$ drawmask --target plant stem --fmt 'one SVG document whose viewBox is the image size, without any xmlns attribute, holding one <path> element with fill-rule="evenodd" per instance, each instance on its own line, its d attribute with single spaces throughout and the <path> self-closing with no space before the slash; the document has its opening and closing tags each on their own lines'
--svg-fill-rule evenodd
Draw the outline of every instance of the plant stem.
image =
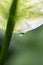
<svg viewBox="0 0 43 65">
<path fill-rule="evenodd" d="M 14 16 L 16 11 L 17 3 L 18 0 L 13 0 L 10 10 L 9 15 L 7 26 L 5 35 L 3 43 L 1 52 L 0 57 L 0 65 L 4 65 L 5 59 L 7 52 L 7 51 L 9 47 L 10 42 L 12 35 L 14 27 L 15 21 L 14 20 Z"/>
</svg>

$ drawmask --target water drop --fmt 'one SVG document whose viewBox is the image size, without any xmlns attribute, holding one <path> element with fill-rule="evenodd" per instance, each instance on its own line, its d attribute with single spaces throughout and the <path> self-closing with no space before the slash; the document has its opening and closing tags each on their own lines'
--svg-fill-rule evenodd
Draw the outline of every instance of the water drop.
<svg viewBox="0 0 43 65">
<path fill-rule="evenodd" d="M 25 34 L 23 33 L 19 33 L 19 36 L 23 36 Z"/>
</svg>

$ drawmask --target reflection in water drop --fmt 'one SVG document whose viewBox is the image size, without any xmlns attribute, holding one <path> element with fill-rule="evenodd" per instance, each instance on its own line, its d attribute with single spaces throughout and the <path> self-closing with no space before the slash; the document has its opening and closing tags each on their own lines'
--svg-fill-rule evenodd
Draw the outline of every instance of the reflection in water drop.
<svg viewBox="0 0 43 65">
<path fill-rule="evenodd" d="M 23 36 L 25 34 L 23 33 L 19 33 L 19 36 Z"/>
</svg>

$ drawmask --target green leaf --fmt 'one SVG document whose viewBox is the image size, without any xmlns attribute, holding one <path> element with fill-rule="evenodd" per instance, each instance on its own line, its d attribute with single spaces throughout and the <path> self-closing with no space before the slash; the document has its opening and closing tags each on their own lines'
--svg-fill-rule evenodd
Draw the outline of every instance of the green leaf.
<svg viewBox="0 0 43 65">
<path fill-rule="evenodd" d="M 21 37 L 17 34 L 13 34 L 11 41 L 11 44 L 9 48 L 8 55 L 6 60 L 5 65 L 36 65 L 41 64 L 42 65 L 43 63 L 43 25 L 41 26 L 40 27 L 36 29 L 26 33 Z"/>
</svg>

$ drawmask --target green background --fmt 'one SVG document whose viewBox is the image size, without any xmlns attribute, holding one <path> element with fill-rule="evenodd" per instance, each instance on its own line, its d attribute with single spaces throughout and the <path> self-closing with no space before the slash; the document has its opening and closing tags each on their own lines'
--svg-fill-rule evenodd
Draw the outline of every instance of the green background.
<svg viewBox="0 0 43 65">
<path fill-rule="evenodd" d="M 24 36 L 20 36 L 20 34 L 16 34 L 16 33 L 12 35 L 12 37 L 8 51 L 6 60 L 5 61 L 5 65 L 43 65 L 43 25 L 38 28 L 34 30 L 28 32 L 24 34 L 22 35 Z M 0 40 L 2 41 L 4 37 L 5 31 L 1 30 L 0 31 Z M 2 43 L 1 41 L 0 44 Z"/>
</svg>

